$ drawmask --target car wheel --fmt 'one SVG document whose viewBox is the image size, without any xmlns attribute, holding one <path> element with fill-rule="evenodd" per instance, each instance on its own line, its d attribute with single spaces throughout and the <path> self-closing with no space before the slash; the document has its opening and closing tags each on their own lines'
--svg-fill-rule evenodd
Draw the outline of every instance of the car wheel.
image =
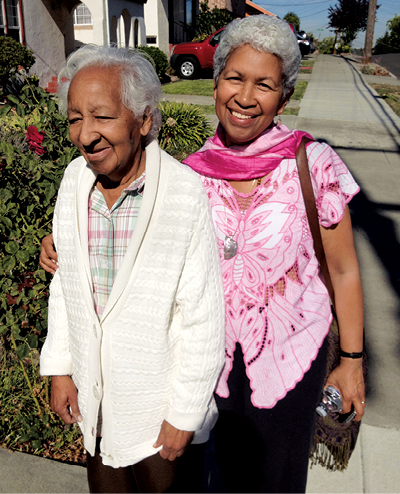
<svg viewBox="0 0 400 494">
<path fill-rule="evenodd" d="M 196 77 L 199 71 L 199 64 L 197 60 L 195 58 L 191 57 L 185 57 L 180 60 L 178 68 L 178 72 L 179 76 L 180 77 L 184 79 L 192 79 Z"/>
</svg>

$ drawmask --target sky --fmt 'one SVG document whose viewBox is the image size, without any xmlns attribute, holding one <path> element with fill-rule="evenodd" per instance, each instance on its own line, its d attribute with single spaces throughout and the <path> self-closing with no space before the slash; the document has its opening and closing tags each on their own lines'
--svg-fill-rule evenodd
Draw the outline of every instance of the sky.
<svg viewBox="0 0 400 494">
<path fill-rule="evenodd" d="M 272 0 L 268 1 L 264 0 L 253 0 L 253 2 L 282 18 L 289 12 L 293 12 L 300 18 L 300 30 L 313 33 L 316 39 L 322 39 L 329 36 L 334 36 L 334 32 L 328 28 L 328 10 L 329 6 L 336 7 L 337 0 Z M 374 44 L 378 38 L 385 34 L 387 21 L 392 19 L 396 14 L 400 16 L 400 0 L 376 0 L 380 7 L 377 11 L 374 32 Z M 364 48 L 365 40 L 365 32 L 360 32 L 352 45 L 355 48 Z"/>
</svg>

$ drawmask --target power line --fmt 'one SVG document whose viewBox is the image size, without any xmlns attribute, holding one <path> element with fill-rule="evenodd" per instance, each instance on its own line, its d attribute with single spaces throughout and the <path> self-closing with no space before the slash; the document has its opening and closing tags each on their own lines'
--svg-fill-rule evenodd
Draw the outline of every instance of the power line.
<svg viewBox="0 0 400 494">
<path fill-rule="evenodd" d="M 318 12 L 314 12 L 313 14 L 305 15 L 301 15 L 301 16 L 299 15 L 300 20 L 308 17 L 313 17 L 311 16 L 317 15 L 323 12 L 326 12 L 327 10 L 328 9 L 324 9 Z"/>
</svg>

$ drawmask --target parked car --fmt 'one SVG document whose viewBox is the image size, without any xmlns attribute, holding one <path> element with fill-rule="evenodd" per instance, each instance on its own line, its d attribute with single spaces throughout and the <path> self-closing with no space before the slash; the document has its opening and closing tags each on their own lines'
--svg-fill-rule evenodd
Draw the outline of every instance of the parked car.
<svg viewBox="0 0 400 494">
<path fill-rule="evenodd" d="M 173 46 L 170 53 L 170 65 L 176 72 L 179 77 L 185 79 L 192 79 L 198 76 L 202 69 L 213 69 L 213 59 L 215 51 L 219 43 L 220 37 L 224 28 L 221 28 L 208 37 L 204 41 L 194 42 L 180 43 Z"/>
<path fill-rule="evenodd" d="M 314 42 L 313 37 L 309 37 L 305 31 L 299 31 L 298 35 L 302 38 L 301 39 L 308 41 L 310 48 L 310 53 L 313 53 L 315 50 L 315 46 Z"/>
<path fill-rule="evenodd" d="M 298 33 L 293 23 L 289 23 L 289 25 L 292 31 L 296 37 L 298 41 L 299 46 L 302 57 L 303 57 L 309 54 L 311 49 L 310 42 L 307 37 L 306 33 L 304 33 L 305 37 Z"/>
</svg>

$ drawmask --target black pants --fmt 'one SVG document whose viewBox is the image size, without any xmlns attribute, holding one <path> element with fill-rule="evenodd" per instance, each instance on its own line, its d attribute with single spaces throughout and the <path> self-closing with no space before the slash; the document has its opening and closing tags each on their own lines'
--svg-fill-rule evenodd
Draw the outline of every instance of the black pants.
<svg viewBox="0 0 400 494">
<path fill-rule="evenodd" d="M 87 455 L 87 471 L 90 493 L 154 493 L 171 492 L 175 493 L 188 492 L 201 492 L 204 473 L 204 445 L 191 445 L 183 455 L 172 462 L 164 459 L 157 453 L 132 466 L 117 468 L 104 465 L 99 454 L 99 439 L 98 441 L 95 456 Z"/>
<path fill-rule="evenodd" d="M 241 347 L 237 344 L 234 357 L 234 364 L 228 380 L 230 396 L 226 399 L 215 396 L 220 413 L 218 421 L 214 431 L 216 460 L 227 492 L 245 492 L 286 493 L 305 492 L 307 479 L 309 454 L 314 434 L 316 415 L 315 410 L 321 397 L 326 365 L 326 340 L 316 359 L 301 381 L 282 399 L 271 409 L 262 409 L 254 407 L 250 400 L 251 391 L 249 381 L 246 375 Z M 222 491 L 220 483 L 217 490 L 212 492 Z"/>
</svg>

